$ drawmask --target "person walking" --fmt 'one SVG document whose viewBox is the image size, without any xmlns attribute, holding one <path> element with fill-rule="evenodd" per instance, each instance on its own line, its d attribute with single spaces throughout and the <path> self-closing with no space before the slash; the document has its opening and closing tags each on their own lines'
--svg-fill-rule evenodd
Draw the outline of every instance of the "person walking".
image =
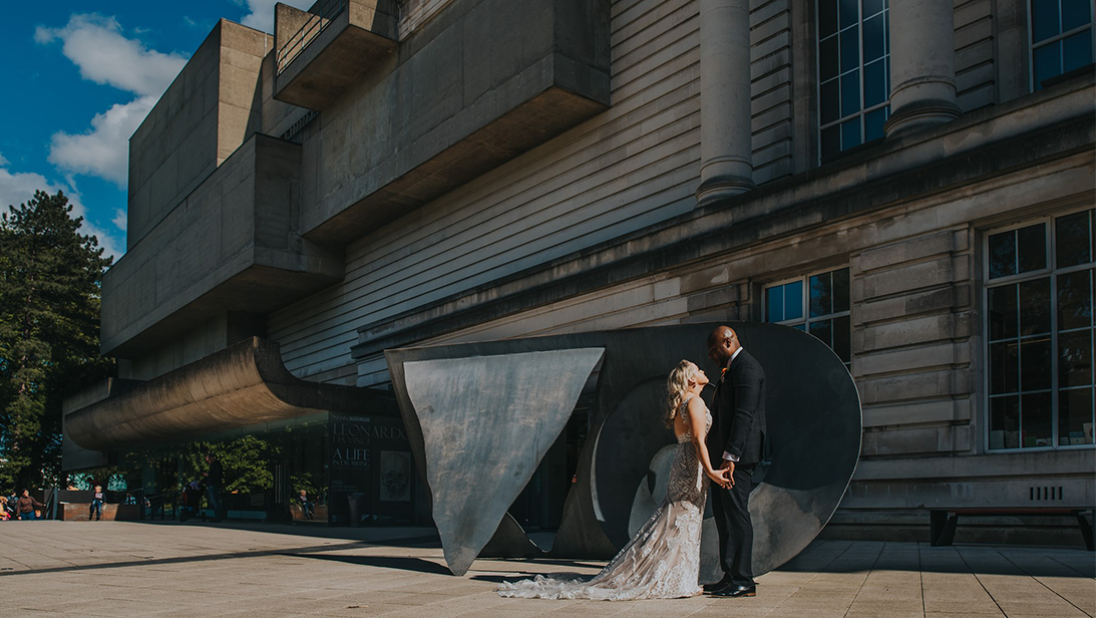
<svg viewBox="0 0 1096 618">
<path fill-rule="evenodd" d="M 215 522 L 220 522 L 222 514 L 221 493 L 223 485 L 223 468 L 221 464 L 212 454 L 207 454 L 205 459 L 209 467 L 205 475 L 205 485 L 210 506 L 213 512 L 213 516 L 210 521 Z"/>
<path fill-rule="evenodd" d="M 45 508 L 45 504 L 41 503 L 30 495 L 28 489 L 24 489 L 21 496 L 18 498 L 17 507 L 18 516 L 20 520 L 27 520 L 31 521 L 41 519 L 41 518 L 36 512 L 35 508 Z"/>
<path fill-rule="evenodd" d="M 105 496 L 101 485 L 96 485 L 89 513 L 89 521 L 91 521 L 93 515 L 95 521 L 101 521 L 102 511 Z"/>
</svg>

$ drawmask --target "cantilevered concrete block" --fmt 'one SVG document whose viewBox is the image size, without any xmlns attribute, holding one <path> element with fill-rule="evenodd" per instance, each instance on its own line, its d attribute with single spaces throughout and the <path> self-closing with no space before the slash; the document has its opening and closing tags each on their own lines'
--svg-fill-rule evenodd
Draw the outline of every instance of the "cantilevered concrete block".
<svg viewBox="0 0 1096 618">
<path fill-rule="evenodd" d="M 274 96 L 278 100 L 317 111 L 325 109 L 349 87 L 358 82 L 398 45 L 398 10 L 395 0 L 322 0 L 305 12 L 280 3 L 276 5 L 275 22 L 276 72 Z"/>
<path fill-rule="evenodd" d="M 422 435 L 427 478 L 433 501 L 433 517 L 440 533 L 448 566 L 456 575 L 463 575 L 494 534 L 508 509 L 521 492 L 568 421 L 589 376 L 604 352 L 600 347 L 407 362 L 403 367 L 405 385 Z"/>
<path fill-rule="evenodd" d="M 610 101 L 609 0 L 454 0 L 399 44 L 398 53 L 389 56 L 374 71 L 346 90 L 322 115 L 322 127 L 304 140 L 301 233 L 320 243 L 345 244 L 468 182 L 607 109 Z"/>
<path fill-rule="evenodd" d="M 138 357 L 183 334 L 195 326 L 225 312 L 267 313 L 340 280 L 343 275 L 343 256 L 301 238 L 296 232 L 301 146 L 256 133 L 104 274 L 103 288 L 101 349 L 104 354 L 124 358 Z"/>
</svg>

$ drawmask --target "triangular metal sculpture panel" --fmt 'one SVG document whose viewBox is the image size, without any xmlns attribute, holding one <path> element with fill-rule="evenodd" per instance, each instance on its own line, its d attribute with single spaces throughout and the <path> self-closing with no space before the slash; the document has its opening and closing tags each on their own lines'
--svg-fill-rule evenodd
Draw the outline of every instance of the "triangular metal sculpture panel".
<svg viewBox="0 0 1096 618">
<path fill-rule="evenodd" d="M 605 351 L 601 348 L 583 348 L 405 362 L 403 368 L 406 391 L 421 429 L 425 453 L 426 475 L 433 499 L 433 517 L 438 527 L 447 563 L 454 574 L 462 576 L 495 533 L 504 515 L 535 473 L 540 462 L 565 427 L 586 382 Z"/>
</svg>

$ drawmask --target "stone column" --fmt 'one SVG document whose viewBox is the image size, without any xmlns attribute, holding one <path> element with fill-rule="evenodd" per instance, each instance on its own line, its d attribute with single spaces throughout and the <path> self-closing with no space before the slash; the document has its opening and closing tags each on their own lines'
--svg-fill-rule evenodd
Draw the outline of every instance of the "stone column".
<svg viewBox="0 0 1096 618">
<path fill-rule="evenodd" d="M 890 17 L 891 115 L 885 126 L 886 135 L 890 137 L 913 130 L 951 121 L 963 115 L 956 102 L 954 59 L 954 0 L 902 0 L 890 2 Z"/>
<path fill-rule="evenodd" d="M 754 187 L 752 159 L 749 0 L 700 0 L 701 138 L 701 182 L 696 194 L 700 206 L 748 191 Z"/>
</svg>

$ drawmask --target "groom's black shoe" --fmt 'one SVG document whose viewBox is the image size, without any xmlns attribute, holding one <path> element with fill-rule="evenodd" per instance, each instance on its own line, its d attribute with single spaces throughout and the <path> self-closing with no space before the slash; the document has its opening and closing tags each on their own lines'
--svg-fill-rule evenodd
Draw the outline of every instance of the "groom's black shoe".
<svg viewBox="0 0 1096 618">
<path fill-rule="evenodd" d="M 734 598 L 741 597 L 752 597 L 756 596 L 756 587 L 753 585 L 746 586 L 738 585 L 729 585 L 729 586 L 713 591 L 711 596 L 720 597 Z"/>
<path fill-rule="evenodd" d="M 717 582 L 703 585 L 703 591 L 706 593 L 711 593 L 718 590 L 732 586 L 732 583 L 729 577 L 725 577 Z"/>
</svg>

